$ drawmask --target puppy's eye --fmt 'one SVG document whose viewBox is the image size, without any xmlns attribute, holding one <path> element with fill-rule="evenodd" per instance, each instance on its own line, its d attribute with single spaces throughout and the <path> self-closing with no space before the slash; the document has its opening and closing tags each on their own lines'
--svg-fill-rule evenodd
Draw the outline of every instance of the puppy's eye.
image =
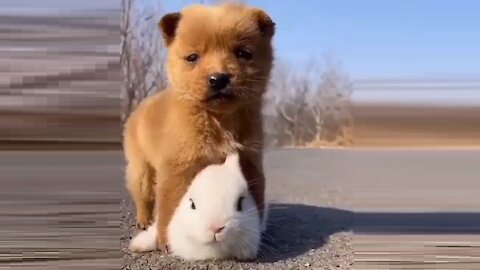
<svg viewBox="0 0 480 270">
<path fill-rule="evenodd" d="M 242 208 L 242 203 L 244 199 L 244 197 L 240 197 L 237 202 L 237 211 L 242 211 L 243 207 Z"/>
<path fill-rule="evenodd" d="M 195 210 L 196 208 L 194 201 L 191 199 L 190 198 L 191 206 L 190 204 L 191 209 Z"/>
<path fill-rule="evenodd" d="M 241 48 L 236 48 L 234 52 L 236 57 L 239 59 L 250 60 L 252 59 L 252 53 L 246 50 Z"/>
<path fill-rule="evenodd" d="M 191 62 L 189 63 L 193 63 L 197 61 L 199 57 L 197 54 L 193 53 L 185 57 L 186 61 Z"/>
</svg>

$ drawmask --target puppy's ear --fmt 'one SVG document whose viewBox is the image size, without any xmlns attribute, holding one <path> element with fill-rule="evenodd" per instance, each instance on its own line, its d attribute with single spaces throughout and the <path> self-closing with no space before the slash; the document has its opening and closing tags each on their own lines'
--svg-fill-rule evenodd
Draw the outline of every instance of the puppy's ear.
<svg viewBox="0 0 480 270">
<path fill-rule="evenodd" d="M 163 16 L 159 22 L 158 24 L 160 29 L 161 29 L 164 41 L 167 47 L 168 46 L 173 42 L 173 41 L 175 37 L 177 27 L 181 17 L 181 14 L 178 12 L 174 13 L 169 13 Z"/>
<path fill-rule="evenodd" d="M 271 37 L 274 35 L 275 31 L 275 24 L 268 14 L 263 11 L 264 10 L 259 9 L 255 9 L 254 11 L 254 15 L 257 21 L 260 31 L 264 36 Z"/>
</svg>

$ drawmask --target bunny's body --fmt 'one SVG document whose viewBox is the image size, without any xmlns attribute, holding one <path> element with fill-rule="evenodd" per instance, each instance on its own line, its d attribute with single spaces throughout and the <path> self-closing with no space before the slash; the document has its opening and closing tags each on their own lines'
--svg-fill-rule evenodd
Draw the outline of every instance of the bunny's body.
<svg viewBox="0 0 480 270">
<path fill-rule="evenodd" d="M 223 259 L 227 258 L 246 259 L 251 259 L 256 257 L 260 243 L 260 238 L 264 225 L 260 223 L 260 217 L 254 200 L 249 191 L 247 183 L 241 171 L 238 154 L 227 156 L 225 163 L 218 165 L 210 165 L 200 172 L 193 181 L 177 207 L 167 230 L 167 236 L 169 249 L 173 254 L 188 260 Z M 156 223 L 136 236 L 132 241 L 130 249 L 137 252 L 152 250 L 156 248 Z M 262 223 L 266 222 L 264 217 Z"/>
</svg>

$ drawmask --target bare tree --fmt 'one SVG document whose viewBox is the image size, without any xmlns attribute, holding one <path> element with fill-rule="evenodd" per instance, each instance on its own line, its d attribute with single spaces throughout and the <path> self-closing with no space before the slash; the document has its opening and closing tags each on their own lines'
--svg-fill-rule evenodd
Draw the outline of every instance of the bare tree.
<svg viewBox="0 0 480 270">
<path fill-rule="evenodd" d="M 273 143 L 277 145 L 288 145 L 292 146 L 299 145 L 303 145 L 308 141 L 308 137 L 311 132 L 308 124 L 309 118 L 307 114 L 307 96 L 309 92 L 309 81 L 304 77 L 296 76 L 288 65 L 284 64 L 277 64 L 274 70 L 269 91 L 266 96 L 267 104 L 270 108 L 270 112 L 266 112 L 267 121 L 273 121 L 273 124 L 267 125 L 270 129 L 269 132 L 274 135 L 269 137 Z"/>
<path fill-rule="evenodd" d="M 276 111 L 280 119 L 279 124 L 281 125 L 281 129 L 290 139 L 289 145 L 293 146 L 301 144 L 301 140 L 302 126 L 299 124 L 305 108 L 300 105 L 305 103 L 305 92 L 300 92 L 291 100 L 284 99 L 281 103 L 277 104 Z"/>
<path fill-rule="evenodd" d="M 351 130 L 353 123 L 351 112 L 350 96 L 353 88 L 351 83 L 347 75 L 341 71 L 339 65 L 331 62 L 327 62 L 326 68 L 321 74 L 319 84 L 312 88 L 309 99 L 308 108 L 311 114 L 314 124 L 315 135 L 313 140 L 313 144 L 320 144 L 323 142 L 327 142 L 344 145 L 350 143 L 351 139 Z"/>
<path fill-rule="evenodd" d="M 141 100 L 155 91 L 165 88 L 167 83 L 166 77 L 165 62 L 166 51 L 161 40 L 159 30 L 157 24 L 161 12 L 155 1 L 150 1 L 150 6 L 142 2 L 142 6 L 138 5 L 138 1 L 130 0 L 122 0 L 121 43 L 121 56 L 120 60 L 121 64 L 123 81 L 122 88 L 122 120 L 124 121 Z"/>
<path fill-rule="evenodd" d="M 346 145 L 351 143 L 352 118 L 350 110 L 350 97 L 352 90 L 352 85 L 347 75 L 341 71 L 339 65 L 329 60 L 324 69 L 320 69 L 318 63 L 310 62 L 302 72 L 294 73 L 284 65 L 276 65 L 267 98 L 273 108 L 273 116 L 268 114 L 265 116 L 276 124 L 270 126 L 269 133 L 275 133 L 269 137 L 277 146 L 287 145 L 292 146 L 320 146 L 329 144 L 338 145 Z"/>
</svg>

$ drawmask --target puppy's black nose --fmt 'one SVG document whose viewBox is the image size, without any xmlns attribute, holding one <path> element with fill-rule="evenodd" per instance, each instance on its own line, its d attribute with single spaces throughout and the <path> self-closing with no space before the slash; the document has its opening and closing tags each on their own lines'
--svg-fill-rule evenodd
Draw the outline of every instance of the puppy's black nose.
<svg viewBox="0 0 480 270">
<path fill-rule="evenodd" d="M 208 81 L 209 84 L 211 89 L 215 92 L 217 92 L 227 87 L 227 86 L 230 82 L 230 77 L 228 74 L 222 73 L 214 73 L 209 76 Z"/>
</svg>

